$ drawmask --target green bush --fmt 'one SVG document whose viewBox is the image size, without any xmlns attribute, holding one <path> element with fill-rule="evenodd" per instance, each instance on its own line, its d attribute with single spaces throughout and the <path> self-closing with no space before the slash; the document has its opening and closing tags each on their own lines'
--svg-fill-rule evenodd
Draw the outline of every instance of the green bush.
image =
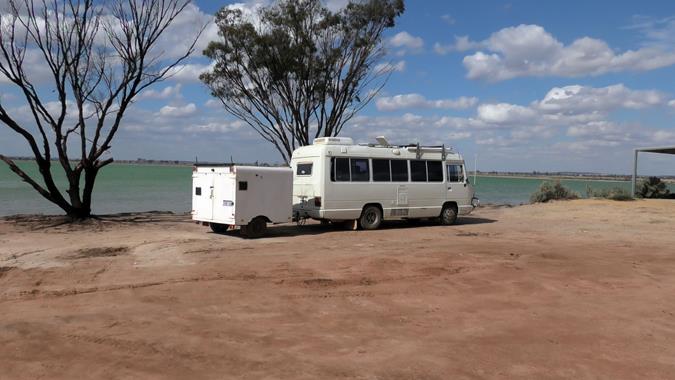
<svg viewBox="0 0 675 380">
<path fill-rule="evenodd" d="M 560 181 L 550 182 L 552 181 L 545 181 L 540 185 L 539 189 L 530 195 L 530 203 L 544 203 L 553 200 L 570 200 L 579 198 L 579 194 L 561 185 Z"/>
<path fill-rule="evenodd" d="M 665 183 L 661 181 L 661 179 L 657 177 L 650 177 L 647 179 L 643 180 L 638 183 L 636 190 L 636 195 L 641 198 L 669 198 L 670 192 Z"/>
<path fill-rule="evenodd" d="M 593 190 L 589 187 L 587 190 L 588 196 L 591 197 L 601 198 L 619 201 L 625 201 L 634 200 L 629 191 L 619 187 L 609 189 Z"/>
</svg>

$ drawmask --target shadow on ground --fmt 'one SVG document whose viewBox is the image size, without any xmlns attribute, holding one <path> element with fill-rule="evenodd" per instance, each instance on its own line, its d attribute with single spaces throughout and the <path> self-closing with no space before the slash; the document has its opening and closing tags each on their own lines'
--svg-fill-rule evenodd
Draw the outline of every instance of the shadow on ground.
<svg viewBox="0 0 675 380">
<path fill-rule="evenodd" d="M 288 224 L 280 225 L 269 225 L 266 234 L 260 238 L 289 237 L 307 235 L 317 235 L 326 233 L 343 232 L 351 232 L 341 223 L 333 223 L 325 225 L 314 223 L 303 225 L 292 225 Z M 432 220 L 412 220 L 410 221 L 389 221 L 383 222 L 379 229 L 384 230 L 423 228 L 439 227 L 439 223 Z M 485 218 L 469 216 L 470 217 L 460 217 L 453 226 L 446 226 L 451 229 L 455 226 L 484 224 L 497 222 L 496 220 Z M 240 234 L 238 229 L 232 229 L 220 235 L 243 238 Z M 359 230 L 367 234 L 368 231 Z"/>
</svg>

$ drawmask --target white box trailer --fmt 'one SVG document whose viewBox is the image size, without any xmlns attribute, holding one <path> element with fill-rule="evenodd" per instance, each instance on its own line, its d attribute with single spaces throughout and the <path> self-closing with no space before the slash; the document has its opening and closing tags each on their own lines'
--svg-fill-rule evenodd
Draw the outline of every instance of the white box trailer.
<svg viewBox="0 0 675 380">
<path fill-rule="evenodd" d="M 214 232 L 222 232 L 239 225 L 242 235 L 249 237 L 259 237 L 265 233 L 267 223 L 286 223 L 292 221 L 292 170 L 287 167 L 263 167 L 228 165 L 198 164 L 193 167 L 192 202 L 192 219 L 198 222 L 209 225 Z"/>
</svg>

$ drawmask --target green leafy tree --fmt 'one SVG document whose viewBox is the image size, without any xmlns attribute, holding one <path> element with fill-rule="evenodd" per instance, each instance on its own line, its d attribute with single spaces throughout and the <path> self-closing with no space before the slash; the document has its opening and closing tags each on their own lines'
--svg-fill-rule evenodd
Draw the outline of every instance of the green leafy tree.
<svg viewBox="0 0 675 380">
<path fill-rule="evenodd" d="M 636 191 L 636 196 L 643 198 L 666 198 L 670 195 L 670 191 L 665 184 L 660 178 L 656 177 L 649 177 L 638 184 Z"/>
<path fill-rule="evenodd" d="M 157 46 L 161 36 L 189 4 L 190 0 L 112 0 L 103 6 L 91 0 L 8 0 L 6 8 L 0 10 L 0 78 L 16 89 L 25 102 L 27 111 L 5 107 L 0 97 L 0 123 L 20 135 L 29 146 L 39 170 L 39 176 L 32 177 L 9 158 L 0 154 L 0 158 L 15 173 L 46 199 L 60 207 L 73 219 L 91 217 L 92 194 L 97 176 L 102 168 L 113 162 L 113 158 L 103 156 L 109 150 L 126 112 L 136 97 L 146 88 L 164 79 L 169 72 L 192 52 L 198 35 L 185 37 L 194 39 L 183 55 L 174 59 L 164 59 Z M 48 73 L 47 83 L 39 82 L 31 74 L 33 65 L 26 58 L 31 55 L 39 57 L 40 64 Z M 68 183 L 64 194 L 54 181 L 53 170 L 62 170 Z M 31 117 L 31 122 L 21 122 L 24 116 Z"/>
<path fill-rule="evenodd" d="M 394 26 L 395 20 L 404 10 L 403 0 L 375 0 L 353 1 L 339 11 L 332 12 L 323 6 L 320 0 L 282 0 L 270 6 L 261 8 L 255 16 L 246 18 L 240 10 L 223 8 L 216 15 L 220 39 L 209 44 L 204 54 L 215 62 L 213 69 L 201 76 L 202 80 L 223 104 L 226 111 L 246 123 L 279 151 L 284 160 L 288 162 L 294 149 L 311 143 L 312 138 L 338 135 L 345 124 L 378 93 L 391 72 L 391 65 L 381 62 L 385 52 L 381 36 L 385 30 Z"/>
</svg>

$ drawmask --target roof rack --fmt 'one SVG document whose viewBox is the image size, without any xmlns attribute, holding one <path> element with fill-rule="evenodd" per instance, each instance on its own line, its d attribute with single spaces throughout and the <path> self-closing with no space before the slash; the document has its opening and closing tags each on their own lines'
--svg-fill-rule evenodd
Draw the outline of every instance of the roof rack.
<svg viewBox="0 0 675 380">
<path fill-rule="evenodd" d="M 422 145 L 419 143 L 404 144 L 398 145 L 389 143 L 384 136 L 378 136 L 377 139 L 378 143 L 360 143 L 359 146 L 364 146 L 378 148 L 383 148 L 406 149 L 411 152 L 415 152 L 417 160 L 421 158 L 423 153 L 441 153 L 443 161 L 445 160 L 448 154 L 454 153 L 451 147 L 446 147 L 446 144 L 438 145 Z"/>
<path fill-rule="evenodd" d="M 410 144 L 404 147 L 408 149 L 408 151 L 416 153 L 416 158 L 419 159 L 421 158 L 423 153 L 441 153 L 442 160 L 445 160 L 448 154 L 454 152 L 450 148 L 446 148 L 445 144 L 438 146 L 423 146 L 418 143 L 416 144 Z"/>
</svg>

